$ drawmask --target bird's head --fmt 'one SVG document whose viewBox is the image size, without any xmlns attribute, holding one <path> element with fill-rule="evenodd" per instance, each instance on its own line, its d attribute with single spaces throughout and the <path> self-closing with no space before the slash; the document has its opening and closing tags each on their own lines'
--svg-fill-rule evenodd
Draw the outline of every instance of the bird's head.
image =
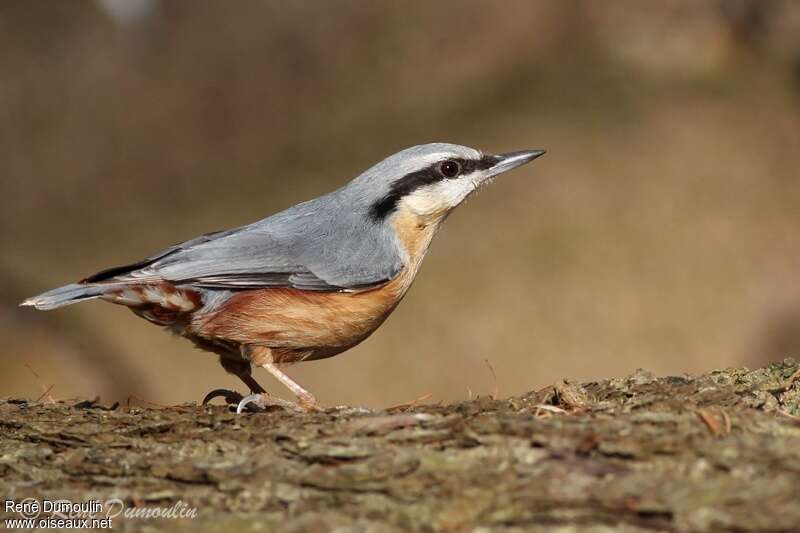
<svg viewBox="0 0 800 533">
<path fill-rule="evenodd" d="M 453 209 L 459 205 L 474 191 L 493 180 L 498 175 L 527 163 L 544 154 L 545 150 L 527 150 L 495 155 L 485 154 L 478 150 L 464 146 L 442 143 L 432 143 L 408 148 L 385 159 L 362 174 L 351 184 L 361 191 L 360 197 L 369 204 L 369 215 L 376 221 L 385 220 L 398 211 L 405 212 L 424 220 L 440 221 Z"/>
</svg>

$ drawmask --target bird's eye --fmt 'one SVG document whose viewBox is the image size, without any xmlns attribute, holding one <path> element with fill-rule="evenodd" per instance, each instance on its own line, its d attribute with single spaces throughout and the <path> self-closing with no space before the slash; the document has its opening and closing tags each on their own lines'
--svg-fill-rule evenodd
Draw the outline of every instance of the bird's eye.
<svg viewBox="0 0 800 533">
<path fill-rule="evenodd" d="M 442 175 L 448 178 L 452 178 L 458 175 L 461 169 L 460 164 L 452 160 L 448 160 L 441 163 L 439 169 Z"/>
</svg>

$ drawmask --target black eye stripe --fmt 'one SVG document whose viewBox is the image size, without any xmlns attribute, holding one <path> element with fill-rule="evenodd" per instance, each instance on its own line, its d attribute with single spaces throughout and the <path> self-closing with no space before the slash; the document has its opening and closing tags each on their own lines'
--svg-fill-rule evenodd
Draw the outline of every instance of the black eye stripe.
<svg viewBox="0 0 800 533">
<path fill-rule="evenodd" d="M 391 214 L 395 210 L 400 199 L 421 187 L 447 179 L 456 179 L 460 176 L 466 175 L 478 170 L 484 170 L 489 168 L 497 162 L 496 156 L 485 155 L 478 159 L 450 158 L 446 161 L 453 161 L 461 167 L 459 173 L 451 178 L 445 177 L 440 170 L 441 161 L 435 163 L 424 169 L 410 173 L 393 183 L 389 193 L 382 199 L 374 204 L 370 210 L 370 214 L 374 220 L 382 220 Z"/>
<path fill-rule="evenodd" d="M 461 174 L 468 174 L 476 170 L 485 170 L 491 167 L 497 162 L 497 158 L 494 156 L 486 155 L 477 160 L 469 160 L 459 159 L 455 160 L 461 165 L 462 169 Z"/>
</svg>

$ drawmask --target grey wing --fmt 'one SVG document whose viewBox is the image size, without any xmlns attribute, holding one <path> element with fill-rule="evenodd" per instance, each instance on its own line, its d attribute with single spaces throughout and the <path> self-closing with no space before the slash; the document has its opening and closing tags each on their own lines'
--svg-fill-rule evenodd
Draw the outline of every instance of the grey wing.
<svg viewBox="0 0 800 533">
<path fill-rule="evenodd" d="M 119 279 L 125 277 L 133 272 L 146 267 L 152 264 L 162 258 L 197 244 L 231 233 L 236 230 L 229 231 L 217 231 L 204 234 L 194 239 L 173 245 L 141 260 L 134 263 L 108 268 L 100 271 L 80 281 L 80 283 L 95 283 Z"/>
<path fill-rule="evenodd" d="M 166 280 L 178 285 L 235 290 L 271 287 L 287 287 L 315 291 L 339 291 L 361 289 L 377 285 L 394 278 L 402 267 L 402 257 L 393 234 L 359 214 L 327 209 L 320 211 L 312 200 L 254 224 L 233 230 L 206 235 L 166 249 L 139 263 L 106 271 L 105 279 L 140 281 Z M 97 274 L 86 281 L 102 281 Z"/>
</svg>

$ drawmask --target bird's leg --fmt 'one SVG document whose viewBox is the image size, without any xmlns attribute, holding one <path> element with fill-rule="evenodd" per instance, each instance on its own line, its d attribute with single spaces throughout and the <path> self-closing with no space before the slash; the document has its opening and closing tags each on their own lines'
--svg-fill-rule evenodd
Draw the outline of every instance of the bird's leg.
<svg viewBox="0 0 800 533">
<path fill-rule="evenodd" d="M 236 375 L 249 389 L 251 393 L 258 394 L 266 394 L 265 389 L 258 384 L 251 374 L 251 366 L 249 362 L 237 360 L 222 356 L 220 356 L 219 363 L 229 373 Z M 224 398 L 227 404 L 238 405 L 244 397 L 238 392 L 220 388 L 210 391 L 203 400 L 202 404 L 205 405 L 214 399 L 220 397 Z"/>
<path fill-rule="evenodd" d="M 228 405 L 237 405 L 237 413 L 241 413 L 251 404 L 262 409 L 272 406 L 277 406 L 292 410 L 298 410 L 298 406 L 289 401 L 271 396 L 251 375 L 251 364 L 247 361 L 220 357 L 220 363 L 226 371 L 235 375 L 250 389 L 251 395 L 243 396 L 237 392 L 224 389 L 216 389 L 207 394 L 203 401 L 203 405 L 218 397 L 223 397 Z"/>
<path fill-rule="evenodd" d="M 242 353 L 252 364 L 266 369 L 278 380 L 295 394 L 297 398 L 299 407 L 307 411 L 318 411 L 323 409 L 317 401 L 312 394 L 303 388 L 279 369 L 273 361 L 271 350 L 267 347 L 250 345 L 242 348 Z M 248 403 L 255 403 L 261 407 L 266 402 L 276 403 L 281 401 L 264 394 L 253 394 L 242 399 L 237 408 L 237 412 L 240 413 L 245 409 Z"/>
<path fill-rule="evenodd" d="M 266 390 L 262 387 L 256 381 L 249 372 L 246 374 L 236 374 L 246 386 L 247 385 L 252 393 L 266 393 Z"/>
<path fill-rule="evenodd" d="M 322 407 L 311 393 L 302 387 L 283 372 L 273 363 L 262 363 L 260 366 L 267 370 L 296 396 L 300 405 L 308 411 L 321 411 Z"/>
</svg>

